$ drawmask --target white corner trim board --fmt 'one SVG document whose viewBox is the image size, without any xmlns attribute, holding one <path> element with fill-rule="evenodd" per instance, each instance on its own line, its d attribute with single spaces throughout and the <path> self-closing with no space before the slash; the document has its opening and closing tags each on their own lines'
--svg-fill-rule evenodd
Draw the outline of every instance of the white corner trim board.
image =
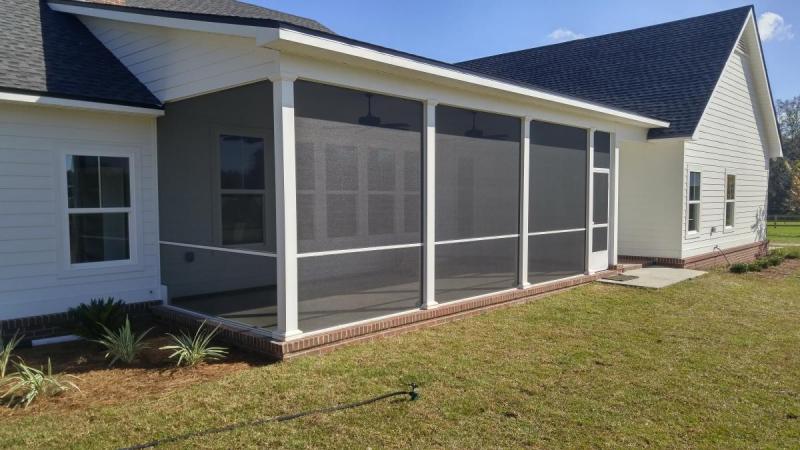
<svg viewBox="0 0 800 450">
<path fill-rule="evenodd" d="M 159 117 L 164 115 L 164 111 L 159 109 L 138 107 L 106 103 L 77 100 L 68 99 L 38 95 L 24 94 L 5 92 L 0 92 L 0 102 L 22 104 L 27 104 L 93 111 L 112 112 L 124 114 L 136 115 L 154 117 Z"/>
</svg>

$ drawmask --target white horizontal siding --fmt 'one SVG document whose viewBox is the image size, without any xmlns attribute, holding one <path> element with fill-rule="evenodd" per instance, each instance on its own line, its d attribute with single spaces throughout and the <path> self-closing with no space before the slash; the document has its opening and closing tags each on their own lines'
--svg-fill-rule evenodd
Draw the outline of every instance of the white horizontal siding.
<svg viewBox="0 0 800 450">
<path fill-rule="evenodd" d="M 121 115 L 95 113 L 36 106 L 0 104 L 0 319 L 4 319 L 59 312 L 95 297 L 113 296 L 129 302 L 152 300 L 159 298 L 160 272 L 157 249 L 158 231 L 157 227 L 155 119 Z M 136 263 L 128 265 L 101 269 L 77 270 L 68 268 L 65 232 L 65 187 L 61 186 L 64 154 L 86 151 L 120 151 L 120 148 L 134 156 L 134 211 L 136 222 L 134 232 L 138 237 Z"/>
<path fill-rule="evenodd" d="M 683 223 L 685 228 L 687 210 L 686 195 L 686 177 L 689 169 L 701 171 L 701 215 L 700 231 L 695 235 L 684 233 L 682 240 L 682 257 L 688 257 L 713 251 L 715 246 L 725 249 L 766 239 L 765 221 L 768 180 L 768 161 L 765 151 L 765 140 L 758 110 L 757 94 L 752 81 L 750 62 L 747 56 L 737 52 L 730 58 L 696 133 L 696 140 L 687 142 L 685 148 Z M 735 225 L 733 230 L 724 230 L 725 180 L 726 174 L 736 175 Z"/>
<path fill-rule="evenodd" d="M 680 201 L 682 190 L 680 183 L 683 147 L 681 142 L 659 142 L 647 143 L 624 141 L 620 145 L 619 214 L 619 226 L 618 251 L 620 255 L 676 258 L 680 257 L 681 247 Z"/>
<path fill-rule="evenodd" d="M 178 100 L 222 89 L 266 79 L 277 57 L 275 51 L 256 46 L 254 39 L 216 34 L 179 30 L 89 17 L 80 17 L 84 23 L 129 69 L 139 79 L 163 102 Z"/>
</svg>

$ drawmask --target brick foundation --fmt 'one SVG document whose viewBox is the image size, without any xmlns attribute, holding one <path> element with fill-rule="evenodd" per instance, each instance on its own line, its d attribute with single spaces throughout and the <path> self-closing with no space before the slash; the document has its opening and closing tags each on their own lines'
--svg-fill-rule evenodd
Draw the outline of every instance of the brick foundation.
<svg viewBox="0 0 800 450">
<path fill-rule="evenodd" d="M 768 250 L 768 241 L 762 241 L 726 249 L 723 249 L 724 255 L 719 251 L 715 251 L 686 258 L 669 258 L 638 256 L 619 256 L 619 263 L 641 264 L 644 266 L 656 265 L 670 267 L 697 269 L 706 269 L 724 265 L 742 262 L 750 262 L 767 254 Z"/>
<path fill-rule="evenodd" d="M 619 272 L 612 270 L 572 278 L 464 301 L 442 304 L 431 310 L 417 310 L 387 318 L 309 335 L 285 342 L 273 340 L 262 331 L 227 321 L 207 321 L 220 326 L 220 338 L 232 345 L 277 359 L 285 359 L 312 353 L 323 353 L 348 344 L 390 336 L 479 314 L 502 307 L 533 300 L 545 294 L 587 283 Z M 195 327 L 206 318 L 200 315 L 166 306 L 158 306 L 152 309 L 158 320 L 173 325 L 188 327 Z"/>
<path fill-rule="evenodd" d="M 63 336 L 71 333 L 66 329 L 66 325 L 75 319 L 67 312 L 13 319 L 0 321 L 0 337 L 7 339 L 17 332 L 24 336 L 24 342 L 28 343 L 33 340 Z M 133 323 L 153 320 L 150 310 L 153 306 L 161 304 L 161 300 L 125 304 L 125 310 Z"/>
</svg>

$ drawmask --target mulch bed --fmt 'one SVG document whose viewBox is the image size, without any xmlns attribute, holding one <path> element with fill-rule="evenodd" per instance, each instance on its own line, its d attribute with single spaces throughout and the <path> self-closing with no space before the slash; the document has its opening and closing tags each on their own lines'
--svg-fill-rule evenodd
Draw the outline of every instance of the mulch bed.
<svg viewBox="0 0 800 450">
<path fill-rule="evenodd" d="M 70 391 L 57 397 L 39 398 L 26 409 L 0 406 L 0 418 L 21 415 L 36 415 L 46 412 L 67 413 L 101 406 L 118 404 L 161 395 L 187 386 L 217 379 L 251 367 L 269 364 L 264 358 L 234 349 L 229 349 L 228 357 L 221 361 L 201 365 L 191 368 L 176 368 L 174 361 L 168 359 L 169 351 L 157 350 L 162 346 L 171 344 L 160 330 L 152 330 L 149 335 L 154 336 L 146 340 L 150 348 L 143 352 L 139 361 L 129 367 L 119 363 L 110 369 L 101 346 L 87 341 L 78 341 L 17 350 L 14 355 L 22 358 L 28 366 L 46 367 L 48 358 L 51 359 L 54 373 L 77 376 L 71 380 L 80 388 L 80 392 Z"/>
<path fill-rule="evenodd" d="M 755 272 L 754 274 L 762 276 L 766 278 L 775 279 L 781 279 L 797 275 L 798 270 L 800 270 L 800 259 L 785 259 L 782 264 L 764 269 L 760 272 Z"/>
</svg>

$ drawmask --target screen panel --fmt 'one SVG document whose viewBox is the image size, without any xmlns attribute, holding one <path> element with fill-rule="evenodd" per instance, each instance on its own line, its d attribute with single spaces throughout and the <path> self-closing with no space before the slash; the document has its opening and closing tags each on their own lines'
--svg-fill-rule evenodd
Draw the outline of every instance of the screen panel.
<svg viewBox="0 0 800 450">
<path fill-rule="evenodd" d="M 461 243 L 436 245 L 436 301 L 440 303 L 487 294 L 512 288 L 517 285 L 518 238 L 507 238 Z"/>
<path fill-rule="evenodd" d="M 301 253 L 415 243 L 421 243 L 421 225 L 421 212 L 422 106 L 419 102 L 302 81 L 298 81 L 295 86 L 298 193 L 303 202 L 298 208 L 298 223 L 302 231 L 299 235 L 298 249 Z"/>
<path fill-rule="evenodd" d="M 592 230 L 593 235 L 592 242 L 592 252 L 605 251 L 608 249 L 608 227 L 599 227 Z"/>
<path fill-rule="evenodd" d="M 436 114 L 437 125 L 436 146 L 436 241 L 514 234 L 518 233 L 519 201 L 519 172 L 521 151 L 520 138 L 520 119 L 513 117 L 486 113 L 439 105 Z"/>
<path fill-rule="evenodd" d="M 605 173 L 594 173 L 593 190 L 593 222 L 596 224 L 604 224 L 608 223 L 608 210 L 609 188 L 609 175 Z"/>
<path fill-rule="evenodd" d="M 298 262 L 298 288 L 299 328 L 306 332 L 373 318 L 418 308 L 421 303 L 421 275 L 422 253 L 421 247 L 374 251 L 300 258 Z"/>
<path fill-rule="evenodd" d="M 534 232 L 586 228 L 587 151 L 588 147 L 587 130 L 562 125 L 531 121 L 529 231 Z"/>
<path fill-rule="evenodd" d="M 529 236 L 529 272 L 528 277 L 531 284 L 563 278 L 584 273 L 586 269 L 585 263 L 586 235 L 585 231 L 569 232 Z"/>
<path fill-rule="evenodd" d="M 594 145 L 593 166 L 596 168 L 610 168 L 611 142 L 611 137 L 610 133 L 601 131 L 595 131 L 594 136 Z"/>
</svg>

